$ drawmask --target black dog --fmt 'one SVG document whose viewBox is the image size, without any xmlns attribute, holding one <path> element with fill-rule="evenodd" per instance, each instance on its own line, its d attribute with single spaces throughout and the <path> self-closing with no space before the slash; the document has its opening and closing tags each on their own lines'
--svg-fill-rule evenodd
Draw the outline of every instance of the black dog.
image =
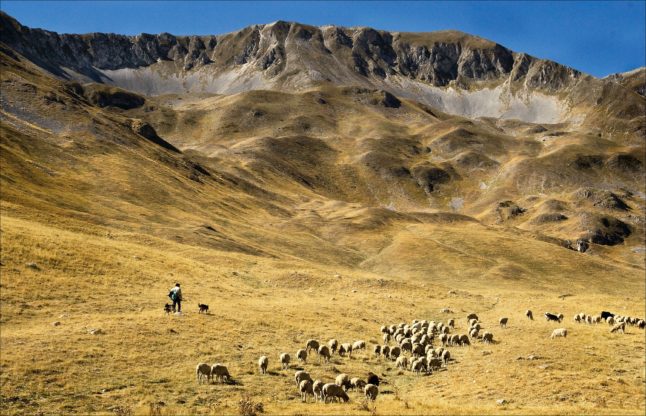
<svg viewBox="0 0 646 416">
<path fill-rule="evenodd" d="M 549 321 L 554 321 L 559 322 L 561 321 L 557 315 L 550 313 L 546 313 L 544 314 L 548 322 Z"/>
<path fill-rule="evenodd" d="M 172 310 L 172 306 L 170 304 L 166 303 L 164 307 L 164 311 L 166 314 L 170 314 Z"/>
<path fill-rule="evenodd" d="M 209 307 L 208 305 L 204 304 L 202 304 L 198 303 L 199 311 L 199 313 L 208 313 Z"/>
<path fill-rule="evenodd" d="M 613 317 L 614 319 L 615 314 L 612 313 L 607 311 L 602 311 L 601 316 L 602 319 L 605 320 L 609 317 Z"/>
</svg>

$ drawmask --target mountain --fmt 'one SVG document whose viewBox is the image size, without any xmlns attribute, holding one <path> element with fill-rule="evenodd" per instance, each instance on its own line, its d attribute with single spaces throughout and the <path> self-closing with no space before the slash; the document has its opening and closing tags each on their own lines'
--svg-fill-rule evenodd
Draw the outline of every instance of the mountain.
<svg viewBox="0 0 646 416">
<path fill-rule="evenodd" d="M 619 344 L 613 336 L 597 338 L 591 325 L 566 341 L 585 343 L 553 356 L 549 323 L 528 321 L 522 315 L 527 308 L 573 313 L 611 309 L 635 316 L 644 303 L 646 100 L 643 95 L 643 70 L 601 79 L 461 32 L 393 33 L 366 28 L 316 27 L 282 21 L 215 36 L 63 34 L 25 27 L 3 12 L 0 16 L 0 193 L 2 253 L 3 407 L 13 413 L 88 413 L 120 410 L 118 400 L 140 404 L 139 397 L 163 397 L 173 413 L 237 412 L 240 388 L 255 393 L 273 413 L 312 413 L 282 399 L 294 393 L 282 383 L 264 383 L 246 364 L 267 353 L 268 345 L 296 351 L 306 338 L 380 339 L 379 324 L 419 319 L 445 320 L 448 306 L 458 315 L 478 311 L 491 329 L 502 315 L 512 316 L 510 333 L 496 332 L 505 341 L 485 347 L 496 352 L 483 363 L 482 343 L 471 349 L 452 349 L 458 359 L 439 375 L 465 390 L 446 393 L 445 403 L 433 409 L 413 398 L 427 396 L 429 378 L 409 379 L 403 384 L 392 365 L 379 368 L 388 377 L 379 411 L 394 414 L 415 413 L 454 413 L 466 397 L 475 403 L 473 413 L 499 413 L 500 407 L 480 407 L 481 386 L 491 380 L 490 373 L 505 367 L 518 376 L 494 394 L 509 394 L 520 412 L 581 413 L 590 409 L 553 398 L 553 390 L 577 398 L 579 366 L 604 380 L 625 364 L 629 373 L 644 370 L 632 344 Z M 194 364 L 206 357 L 229 362 L 237 385 L 214 387 L 225 401 L 211 404 L 194 383 Z M 168 285 L 180 279 L 191 303 L 208 302 L 218 315 L 159 321 Z M 594 389 L 599 381 L 591 377 L 591 391 L 608 398 L 608 412 L 623 413 L 612 400 L 640 397 L 636 410 L 643 409 L 643 383 L 611 383 L 602 393 Z M 551 372 L 508 357 L 531 354 L 549 358 L 550 365 L 562 369 L 563 383 L 536 387 L 535 380 Z M 341 362 L 336 355 L 333 365 L 311 367 L 332 380 L 338 371 L 365 372 L 382 364 L 369 358 Z M 106 336 L 87 339 L 87 325 L 104 325 Z M 341 403 L 314 412 L 347 413 Z M 165 365 L 170 348 L 176 353 L 183 358 Z M 125 349 L 143 351 L 137 357 L 118 354 Z M 600 346 L 594 358 L 582 345 Z M 524 394 L 529 387 L 541 390 L 533 398 Z M 171 381 L 168 370 L 186 377 Z M 606 357 L 630 357 L 620 363 Z"/>
</svg>

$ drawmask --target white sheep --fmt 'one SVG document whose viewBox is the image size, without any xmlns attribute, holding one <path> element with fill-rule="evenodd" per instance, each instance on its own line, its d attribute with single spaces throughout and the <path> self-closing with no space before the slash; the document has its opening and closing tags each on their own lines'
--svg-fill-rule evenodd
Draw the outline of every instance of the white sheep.
<svg viewBox="0 0 646 416">
<path fill-rule="evenodd" d="M 450 350 L 444 350 L 442 354 L 442 360 L 444 361 L 445 365 L 447 365 L 450 359 L 451 355 L 449 351 Z"/>
<path fill-rule="evenodd" d="M 311 349 L 314 349 L 316 351 L 317 351 L 319 347 L 319 343 L 318 341 L 313 339 L 309 339 L 306 343 L 306 349 L 308 353 L 309 353 Z"/>
<path fill-rule="evenodd" d="M 352 344 L 348 343 L 344 343 L 342 344 L 341 344 L 338 351 L 340 356 L 344 356 L 346 353 L 351 358 L 353 347 L 352 349 Z"/>
<path fill-rule="evenodd" d="M 218 363 L 212 365 L 211 370 L 211 377 L 217 380 L 217 381 L 224 382 L 229 380 L 230 379 L 230 375 L 228 371 L 227 367 L 222 364 Z"/>
<path fill-rule="evenodd" d="M 307 351 L 304 349 L 299 349 L 296 354 L 298 360 L 305 363 L 307 359 Z"/>
<path fill-rule="evenodd" d="M 310 395 L 314 396 L 313 385 L 312 381 L 310 380 L 302 380 L 299 385 L 299 390 L 301 394 L 301 398 L 302 402 L 307 402 L 307 396 Z M 314 398 L 314 401 L 316 401 L 316 398 Z"/>
<path fill-rule="evenodd" d="M 327 344 L 332 354 L 336 353 L 338 346 L 339 342 L 335 339 L 330 339 Z"/>
<path fill-rule="evenodd" d="M 374 345 L 373 350 L 374 355 L 377 357 L 379 357 L 381 354 L 381 345 Z"/>
<path fill-rule="evenodd" d="M 404 356 L 400 356 L 397 358 L 395 363 L 397 368 L 400 368 L 405 369 L 408 367 L 409 363 L 408 357 Z"/>
<path fill-rule="evenodd" d="M 363 380 L 361 378 L 355 377 L 350 379 L 350 387 L 352 390 L 357 389 L 358 389 L 362 390 L 365 386 L 367 383 Z"/>
<path fill-rule="evenodd" d="M 337 400 L 339 399 L 345 402 L 349 401 L 349 397 L 342 387 L 336 384 L 331 383 L 327 383 L 322 387 L 322 391 L 323 401 L 328 404 L 328 401 Z"/>
<path fill-rule="evenodd" d="M 318 379 L 313 382 L 313 393 L 315 400 L 323 400 L 322 395 L 322 390 L 324 383 L 320 380 Z"/>
<path fill-rule="evenodd" d="M 281 353 L 280 356 L 280 361 L 282 369 L 286 370 L 287 369 L 288 369 L 291 358 L 289 354 L 287 353 Z"/>
<path fill-rule="evenodd" d="M 502 327 L 506 327 L 508 322 L 508 318 L 506 317 L 501 317 L 499 321 L 499 325 Z"/>
<path fill-rule="evenodd" d="M 492 343 L 493 341 L 493 334 L 490 332 L 484 332 L 482 336 L 482 341 L 486 343 Z"/>
<path fill-rule="evenodd" d="M 268 366 L 268 358 L 265 356 L 261 356 L 258 361 L 258 363 L 260 370 L 261 374 L 266 374 Z"/>
<path fill-rule="evenodd" d="M 312 380 L 310 376 L 306 371 L 300 370 L 296 372 L 295 373 L 295 378 L 296 386 L 299 386 L 302 380 Z"/>
<path fill-rule="evenodd" d="M 342 373 L 338 375 L 337 376 L 335 380 L 335 384 L 342 387 L 346 390 L 350 387 L 350 378 L 347 374 L 343 373 Z"/>
<path fill-rule="evenodd" d="M 563 338 L 567 337 L 567 329 L 565 328 L 557 328 L 556 330 L 555 328 L 550 337 L 552 339 L 559 337 L 563 337 Z"/>
<path fill-rule="evenodd" d="M 613 333 L 621 331 L 623 333 L 625 333 L 625 322 L 623 322 L 615 325 L 611 328 L 610 332 Z"/>
<path fill-rule="evenodd" d="M 378 388 L 376 385 L 372 384 L 367 384 L 364 388 L 364 392 L 365 396 L 367 399 L 372 401 L 376 400 L 378 393 Z"/>
<path fill-rule="evenodd" d="M 317 352 L 318 352 L 319 362 L 320 363 L 322 357 L 325 362 L 329 362 L 331 355 L 329 347 L 325 345 L 321 345 L 323 346 L 320 346 Z"/>
<path fill-rule="evenodd" d="M 206 377 L 207 384 L 211 379 L 211 367 L 209 364 L 203 363 L 199 363 L 196 367 L 196 375 L 198 384 L 201 384 L 204 380 Z"/>
<path fill-rule="evenodd" d="M 352 346 L 352 350 L 355 351 L 359 350 L 364 349 L 366 345 L 365 341 L 360 340 L 355 342 L 354 342 Z"/>
</svg>

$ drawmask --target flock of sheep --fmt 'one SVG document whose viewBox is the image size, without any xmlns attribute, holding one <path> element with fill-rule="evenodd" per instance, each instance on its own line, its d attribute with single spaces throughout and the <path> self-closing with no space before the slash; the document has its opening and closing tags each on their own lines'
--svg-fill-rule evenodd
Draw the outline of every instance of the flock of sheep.
<svg viewBox="0 0 646 416">
<path fill-rule="evenodd" d="M 447 369 L 452 357 L 448 347 L 468 347 L 475 341 L 486 343 L 494 342 L 493 334 L 488 331 L 481 332 L 483 326 L 477 315 L 473 313 L 466 316 L 467 330 L 465 334 L 451 333 L 455 328 L 455 319 L 448 319 L 446 323 L 422 320 L 414 320 L 409 324 L 403 323 L 381 326 L 383 345 L 374 345 L 373 350 L 374 356 L 395 362 L 396 368 L 411 371 L 418 375 L 423 373 L 428 374 Z M 375 374 L 369 372 L 367 380 L 357 377 L 352 378 L 346 374 L 339 374 L 333 383 L 325 383 L 319 379 L 313 379 L 308 372 L 301 370 L 295 373 L 294 379 L 302 401 L 307 402 L 310 395 L 315 402 L 329 403 L 335 401 L 349 402 L 347 391 L 360 389 L 368 400 L 375 401 L 379 392 L 380 378 Z M 295 357 L 304 364 L 313 351 L 317 354 L 318 362 L 329 362 L 333 354 L 351 357 L 353 352 L 366 349 L 366 342 L 361 340 L 350 343 L 340 343 L 335 339 L 330 339 L 325 345 L 314 339 L 308 339 L 304 348 L 297 351 Z M 646 325 L 644 319 L 619 316 L 606 311 L 599 315 L 593 316 L 580 313 L 574 317 L 574 322 L 593 324 L 605 321 L 612 326 L 611 332 L 624 331 L 627 324 L 636 326 L 643 329 Z M 230 377 L 227 367 L 219 363 L 212 365 L 200 362 L 196 368 L 197 382 L 216 380 L 222 382 L 229 381 Z M 258 361 L 260 374 L 266 374 L 269 364 L 269 357 L 261 356 Z M 291 361 L 290 354 L 283 352 L 279 357 L 281 368 L 287 370 Z M 563 322 L 564 315 L 547 312 L 543 315 L 549 321 Z M 567 328 L 556 328 L 550 338 L 567 337 Z M 501 317 L 498 323 L 501 328 L 506 328 L 508 321 L 508 317 Z M 525 314 L 528 319 L 533 320 L 532 310 L 527 310 Z M 441 345 L 435 346 L 437 340 Z"/>
</svg>

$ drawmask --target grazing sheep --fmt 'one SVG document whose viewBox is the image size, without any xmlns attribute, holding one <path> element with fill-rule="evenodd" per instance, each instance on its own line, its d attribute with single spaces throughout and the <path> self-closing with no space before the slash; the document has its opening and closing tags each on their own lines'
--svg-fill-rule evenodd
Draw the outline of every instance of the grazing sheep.
<svg viewBox="0 0 646 416">
<path fill-rule="evenodd" d="M 322 357 L 325 362 L 329 362 L 331 356 L 330 349 L 325 345 L 321 345 L 318 350 L 319 362 L 320 363 Z"/>
<path fill-rule="evenodd" d="M 211 367 L 209 364 L 203 363 L 199 363 L 196 367 L 196 375 L 198 384 L 201 384 L 204 380 L 206 377 L 207 384 L 211 379 Z"/>
<path fill-rule="evenodd" d="M 262 374 L 266 374 L 267 369 L 268 365 L 268 358 L 265 356 L 261 356 L 259 359 L 258 363 L 261 373 Z"/>
<path fill-rule="evenodd" d="M 412 352 L 412 344 L 410 340 L 411 339 L 405 339 L 400 345 L 402 351 L 405 351 Z"/>
<path fill-rule="evenodd" d="M 307 396 L 310 395 L 314 396 L 313 386 L 313 382 L 310 380 L 304 380 L 300 382 L 299 386 L 299 390 L 301 394 L 301 398 L 302 402 L 307 402 Z M 314 397 L 314 401 L 316 401 L 316 397 Z"/>
<path fill-rule="evenodd" d="M 610 331 L 612 333 L 618 332 L 620 331 L 623 333 L 625 333 L 625 322 L 623 322 L 613 326 Z"/>
<path fill-rule="evenodd" d="M 475 321 L 479 320 L 478 316 L 474 313 L 469 314 L 466 318 L 468 322 L 469 321 L 473 319 L 477 320 Z"/>
<path fill-rule="evenodd" d="M 324 384 L 321 380 L 318 379 L 313 382 L 313 387 L 312 387 L 315 400 L 323 400 L 322 395 L 322 388 Z"/>
<path fill-rule="evenodd" d="M 338 348 L 338 341 L 335 339 L 330 339 L 327 344 L 332 354 L 336 353 L 336 352 Z"/>
<path fill-rule="evenodd" d="M 399 356 L 396 360 L 396 367 L 399 368 L 405 369 L 408 367 L 409 363 L 408 357 L 404 356 Z"/>
<path fill-rule="evenodd" d="M 493 341 L 493 334 L 490 332 L 484 332 L 482 336 L 482 341 L 486 343 L 492 343 Z"/>
<path fill-rule="evenodd" d="M 550 338 L 553 339 L 557 337 L 567 337 L 567 329 L 565 328 L 558 328 L 554 330 L 551 335 Z"/>
<path fill-rule="evenodd" d="M 465 334 L 464 334 L 460 336 L 459 340 L 459 344 L 463 346 L 467 346 L 470 345 L 469 337 Z"/>
<path fill-rule="evenodd" d="M 526 313 L 525 314 L 528 319 L 533 320 L 533 314 L 531 310 L 526 310 Z"/>
<path fill-rule="evenodd" d="M 443 326 L 441 332 L 444 334 L 449 334 L 450 332 L 450 328 L 447 326 Z"/>
<path fill-rule="evenodd" d="M 392 360 L 396 360 L 401 354 L 401 348 L 396 346 L 390 350 L 390 359 Z"/>
<path fill-rule="evenodd" d="M 478 321 L 477 319 L 470 319 L 468 322 L 468 326 L 471 328 L 472 327 L 479 322 Z"/>
<path fill-rule="evenodd" d="M 332 383 L 327 383 L 322 387 L 322 391 L 323 401 L 326 403 L 333 400 L 341 400 L 345 402 L 349 401 L 349 397 L 342 387 Z"/>
<path fill-rule="evenodd" d="M 366 344 L 365 341 L 360 340 L 353 343 L 352 347 L 352 351 L 355 351 L 365 349 Z"/>
<path fill-rule="evenodd" d="M 506 317 L 502 317 L 504 318 L 500 318 L 499 323 L 501 328 L 502 327 L 506 327 L 508 322 L 508 318 Z"/>
<path fill-rule="evenodd" d="M 375 356 L 379 357 L 381 354 L 381 346 L 379 345 L 375 345 L 373 348 L 373 352 Z"/>
<path fill-rule="evenodd" d="M 432 358 L 428 360 L 428 369 L 432 371 L 439 369 L 442 365 L 442 362 L 440 358 Z"/>
<path fill-rule="evenodd" d="M 451 355 L 449 351 L 450 350 L 444 350 L 442 354 L 442 360 L 444 361 L 445 365 L 447 365 L 450 359 Z"/>
<path fill-rule="evenodd" d="M 413 344 L 412 353 L 415 356 L 420 356 L 425 355 L 425 353 L 424 346 L 421 344 Z"/>
<path fill-rule="evenodd" d="M 344 388 L 345 390 L 349 389 L 350 385 L 350 379 L 348 375 L 344 373 L 342 373 L 337 376 L 335 380 L 335 384 L 339 386 Z"/>
<path fill-rule="evenodd" d="M 229 381 L 231 377 L 228 371 L 227 367 L 222 364 L 218 363 L 215 363 L 211 368 L 211 377 L 221 382 Z"/>
<path fill-rule="evenodd" d="M 388 328 L 385 326 L 381 326 L 381 333 L 386 333 L 388 332 Z"/>
<path fill-rule="evenodd" d="M 338 352 L 340 356 L 345 356 L 345 354 L 349 354 L 348 355 L 351 359 L 352 351 L 353 349 L 351 344 L 349 343 L 344 343 L 339 346 Z"/>
<path fill-rule="evenodd" d="M 383 345 L 381 349 L 381 350 L 383 357 L 388 358 L 389 358 L 390 351 L 390 347 L 387 345 Z"/>
<path fill-rule="evenodd" d="M 311 349 L 317 351 L 319 347 L 319 343 L 318 341 L 313 339 L 309 339 L 306 343 L 306 349 L 308 353 L 309 353 Z"/>
<path fill-rule="evenodd" d="M 367 384 L 364 388 L 364 392 L 365 396 L 368 400 L 375 401 L 377 397 L 378 393 L 378 388 L 376 385 L 372 384 Z"/>
<path fill-rule="evenodd" d="M 580 315 L 582 314 L 578 314 L 573 317 L 575 318 L 573 318 L 576 323 L 581 323 L 581 317 Z"/>
<path fill-rule="evenodd" d="M 469 333 L 469 336 L 472 338 L 477 338 L 479 333 L 479 330 L 475 329 L 471 329 Z"/>
<path fill-rule="evenodd" d="M 455 326 L 455 320 L 453 319 L 449 319 L 447 322 L 447 326 L 451 327 L 452 328 L 456 327 Z"/>
<path fill-rule="evenodd" d="M 281 353 L 280 356 L 280 361 L 282 369 L 288 369 L 291 358 L 289 354 L 287 353 Z"/>
<path fill-rule="evenodd" d="M 421 372 L 426 370 L 426 364 L 425 360 L 419 359 L 414 361 L 413 361 L 411 365 L 411 371 L 412 371 L 419 375 Z"/>
<path fill-rule="evenodd" d="M 640 319 L 637 324 L 638 328 L 643 329 L 645 329 L 646 327 L 646 321 L 644 319 Z"/>
<path fill-rule="evenodd" d="M 448 337 L 449 338 L 447 334 L 441 334 L 440 336 L 440 340 L 443 346 L 447 345 L 448 341 Z"/>
<path fill-rule="evenodd" d="M 455 334 L 450 337 L 449 342 L 450 345 L 459 345 L 460 335 L 456 334 Z"/>
<path fill-rule="evenodd" d="M 385 344 L 388 344 L 390 342 L 391 338 L 391 334 L 387 333 L 384 333 L 382 337 Z"/>
<path fill-rule="evenodd" d="M 588 324 L 592 324 L 592 317 L 591 315 L 587 315 L 585 318 L 585 322 Z"/>
<path fill-rule="evenodd" d="M 367 383 L 363 380 L 358 377 L 355 377 L 350 379 L 350 387 L 352 390 L 357 389 L 363 389 Z"/>
<path fill-rule="evenodd" d="M 615 320 L 614 317 L 611 316 L 606 319 L 606 320 L 608 324 L 612 326 L 613 325 L 615 324 Z"/>
<path fill-rule="evenodd" d="M 379 386 L 381 381 L 379 377 L 375 374 L 371 372 L 369 372 L 367 378 L 367 382 L 368 384 L 372 384 L 378 386 Z"/>
<path fill-rule="evenodd" d="M 307 351 L 303 349 L 299 349 L 296 354 L 298 360 L 305 363 L 307 359 Z"/>
<path fill-rule="evenodd" d="M 312 380 L 310 376 L 306 371 L 301 370 L 296 372 L 295 373 L 295 381 L 297 386 L 299 386 L 302 380 Z"/>
<path fill-rule="evenodd" d="M 473 329 L 478 330 L 478 331 L 482 328 L 480 323 L 478 322 L 477 322 L 470 328 Z"/>
</svg>

